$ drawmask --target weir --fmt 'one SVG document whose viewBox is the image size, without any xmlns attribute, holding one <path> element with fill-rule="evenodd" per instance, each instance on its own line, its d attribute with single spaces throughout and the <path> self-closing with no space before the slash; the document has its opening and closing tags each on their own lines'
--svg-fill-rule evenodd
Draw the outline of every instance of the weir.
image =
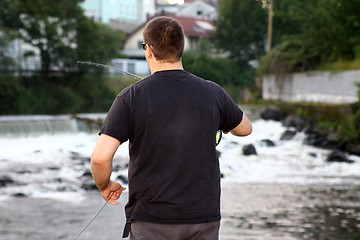
<svg viewBox="0 0 360 240">
<path fill-rule="evenodd" d="M 0 138 L 11 137 L 20 137 L 35 136 L 47 134 L 51 135 L 56 134 L 72 133 L 81 132 L 91 132 L 98 131 L 103 120 L 106 114 L 79 114 L 77 115 L 30 115 L 8 116 L 0 116 Z"/>
</svg>

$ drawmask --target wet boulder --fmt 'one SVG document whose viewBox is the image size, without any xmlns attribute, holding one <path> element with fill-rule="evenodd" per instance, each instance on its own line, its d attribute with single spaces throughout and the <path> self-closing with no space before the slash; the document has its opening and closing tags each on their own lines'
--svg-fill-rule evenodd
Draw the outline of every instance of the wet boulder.
<svg viewBox="0 0 360 240">
<path fill-rule="evenodd" d="M 0 179 L 0 187 L 5 187 L 10 184 L 13 184 L 14 183 L 14 179 L 13 181 L 10 177 L 6 176 L 1 176 Z"/>
<path fill-rule="evenodd" d="M 119 180 L 123 182 L 125 184 L 129 183 L 128 182 L 128 180 L 127 176 L 121 175 L 120 174 L 117 178 L 117 180 Z"/>
<path fill-rule="evenodd" d="M 85 177 L 92 178 L 92 174 L 90 170 L 86 170 L 82 175 L 82 177 Z"/>
<path fill-rule="evenodd" d="M 73 160 L 77 160 L 83 162 L 90 162 L 90 157 L 83 156 L 79 153 L 71 151 L 70 154 L 70 159 Z"/>
<path fill-rule="evenodd" d="M 304 141 L 305 144 L 307 144 L 327 149 L 332 149 L 337 148 L 340 143 L 340 139 L 337 133 L 336 132 L 332 132 L 328 129 L 324 127 L 320 126 L 316 126 L 311 128 L 310 128 L 305 132 L 307 135 L 306 139 Z"/>
<path fill-rule="evenodd" d="M 348 159 L 348 158 L 345 153 L 339 150 L 335 150 L 333 151 L 328 155 L 326 160 L 328 161 L 326 162 L 339 162 L 352 163 L 355 161 Z"/>
<path fill-rule="evenodd" d="M 303 131 L 304 127 L 309 125 L 311 124 L 302 117 L 297 115 L 289 115 L 282 121 L 282 125 L 285 127 L 289 128 L 291 127 L 295 128 L 297 132 Z"/>
<path fill-rule="evenodd" d="M 275 106 L 270 106 L 265 109 L 265 110 L 260 113 L 260 117 L 265 120 L 271 120 L 280 121 L 284 118 L 284 114 L 282 110 L 279 107 Z"/>
<path fill-rule="evenodd" d="M 244 145 L 243 148 L 243 153 L 245 156 L 252 155 L 257 155 L 257 152 L 253 144 L 247 144 L 249 145 Z"/>
<path fill-rule="evenodd" d="M 351 144 L 347 144 L 346 149 L 349 154 L 352 154 L 360 156 L 360 144 L 355 144 L 349 143 Z"/>
<path fill-rule="evenodd" d="M 89 191 L 93 190 L 97 190 L 98 189 L 95 183 L 83 183 L 81 186 L 82 189 Z"/>
<path fill-rule="evenodd" d="M 280 140 L 289 140 L 293 139 L 296 134 L 296 132 L 291 130 L 287 130 L 283 133 L 282 134 L 280 138 Z"/>
<path fill-rule="evenodd" d="M 52 167 L 48 167 L 47 169 L 53 171 L 59 171 L 60 169 L 60 167 L 54 166 L 50 166 Z"/>
<path fill-rule="evenodd" d="M 23 193 L 17 193 L 10 195 L 16 198 L 23 198 L 27 197 L 27 195 Z"/>
<path fill-rule="evenodd" d="M 261 145 L 264 146 L 271 147 L 275 147 L 276 146 L 274 142 L 268 139 L 262 139 L 261 141 Z"/>
</svg>

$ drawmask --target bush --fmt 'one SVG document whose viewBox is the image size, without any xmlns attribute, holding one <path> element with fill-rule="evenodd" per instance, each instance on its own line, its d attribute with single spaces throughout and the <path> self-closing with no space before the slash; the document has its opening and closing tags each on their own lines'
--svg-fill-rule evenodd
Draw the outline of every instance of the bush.
<svg viewBox="0 0 360 240">
<path fill-rule="evenodd" d="M 1 114 L 56 114 L 86 112 L 107 112 L 117 94 L 106 81 L 102 74 L 58 74 L 57 76 L 53 76 L 45 81 L 40 75 L 34 75 L 30 77 L 22 77 L 22 78 L 11 76 L 5 77 L 1 74 L 0 81 L 0 98 L 1 102 L 0 111 Z"/>
<path fill-rule="evenodd" d="M 16 107 L 15 103 L 16 99 L 19 95 L 20 90 L 20 86 L 19 79 L 11 74 L 9 73 L 3 73 L 1 74 L 0 75 L 0 103 L 1 101 L 0 108 L 0 114 L 12 114 L 16 113 Z"/>
</svg>

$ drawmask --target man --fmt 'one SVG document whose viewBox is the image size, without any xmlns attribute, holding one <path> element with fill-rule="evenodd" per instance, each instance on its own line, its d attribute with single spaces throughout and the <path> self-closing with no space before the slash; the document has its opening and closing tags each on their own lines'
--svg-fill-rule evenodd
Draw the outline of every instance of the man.
<svg viewBox="0 0 360 240">
<path fill-rule="evenodd" d="M 154 18 L 147 24 L 143 33 L 145 56 L 151 72 L 150 76 L 123 90 L 114 101 L 100 131 L 100 135 L 91 159 L 93 177 L 104 199 L 114 205 L 124 189 L 119 183 L 110 180 L 113 157 L 119 145 L 128 140 L 130 157 L 128 173 L 129 199 L 125 209 L 127 220 L 127 228 L 131 222 L 130 239 L 182 240 L 187 239 L 218 239 L 220 220 L 220 177 L 219 164 L 215 147 L 215 137 L 218 129 L 239 136 L 246 136 L 252 132 L 252 127 L 248 118 L 238 107 L 223 89 L 216 84 L 202 79 L 184 71 L 181 61 L 184 45 L 184 35 L 182 26 L 177 20 L 164 16 Z"/>
</svg>

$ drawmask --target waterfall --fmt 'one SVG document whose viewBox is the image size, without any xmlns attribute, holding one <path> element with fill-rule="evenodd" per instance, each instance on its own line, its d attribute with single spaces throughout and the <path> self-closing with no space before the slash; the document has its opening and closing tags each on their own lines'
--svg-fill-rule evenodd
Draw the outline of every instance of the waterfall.
<svg viewBox="0 0 360 240">
<path fill-rule="evenodd" d="M 103 119 L 105 114 L 80 114 L 75 116 L 69 115 L 30 115 L 8 116 L 0 116 L 0 137 L 9 137 L 32 136 L 47 134 L 51 135 L 56 134 L 97 131 L 98 130 Z"/>
</svg>

